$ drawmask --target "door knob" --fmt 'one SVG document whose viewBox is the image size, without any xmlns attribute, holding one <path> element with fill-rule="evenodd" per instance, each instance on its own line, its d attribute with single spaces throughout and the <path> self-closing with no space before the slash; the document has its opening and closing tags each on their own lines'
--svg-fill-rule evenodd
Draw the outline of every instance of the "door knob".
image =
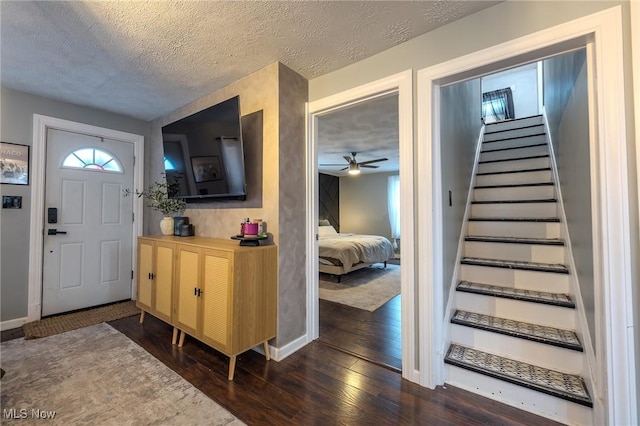
<svg viewBox="0 0 640 426">
<path fill-rule="evenodd" d="M 58 231 L 57 229 L 53 228 L 49 229 L 48 230 L 48 235 L 66 234 L 68 233 L 65 231 Z"/>
</svg>

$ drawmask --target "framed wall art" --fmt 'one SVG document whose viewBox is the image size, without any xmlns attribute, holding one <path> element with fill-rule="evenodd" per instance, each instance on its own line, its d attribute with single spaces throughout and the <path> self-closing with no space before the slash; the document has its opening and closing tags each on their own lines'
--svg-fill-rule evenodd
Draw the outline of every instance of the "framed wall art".
<svg viewBox="0 0 640 426">
<path fill-rule="evenodd" d="M 0 142 L 0 183 L 4 184 L 25 185 L 29 185 L 29 146 L 9 143 L 4 142 Z"/>
</svg>

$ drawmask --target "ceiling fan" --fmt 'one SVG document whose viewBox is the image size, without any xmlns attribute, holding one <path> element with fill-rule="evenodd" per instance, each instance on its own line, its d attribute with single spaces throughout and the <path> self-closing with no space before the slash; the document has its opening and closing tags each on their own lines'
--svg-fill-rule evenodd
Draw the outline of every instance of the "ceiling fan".
<svg viewBox="0 0 640 426">
<path fill-rule="evenodd" d="M 348 162 L 348 165 L 339 171 L 349 170 L 349 174 L 360 174 L 360 167 L 369 168 L 378 168 L 379 166 L 371 164 L 373 163 L 380 162 L 389 160 L 386 158 L 381 158 L 373 160 L 369 160 L 361 162 L 356 161 L 356 152 L 351 152 L 351 157 L 347 156 L 342 157 Z M 344 164 L 319 164 L 323 167 L 344 166 Z"/>
</svg>

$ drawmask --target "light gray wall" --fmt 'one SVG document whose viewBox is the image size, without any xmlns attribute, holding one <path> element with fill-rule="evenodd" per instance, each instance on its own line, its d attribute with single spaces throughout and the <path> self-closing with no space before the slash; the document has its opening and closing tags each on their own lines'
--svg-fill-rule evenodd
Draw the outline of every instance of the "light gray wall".
<svg viewBox="0 0 640 426">
<path fill-rule="evenodd" d="M 313 79 L 309 81 L 309 100 L 313 101 L 409 69 L 417 70 L 434 65 L 547 28 L 621 4 L 626 5 L 623 10 L 628 21 L 628 2 L 620 1 L 507 1 L 456 21 L 349 66 Z"/>
<path fill-rule="evenodd" d="M 340 233 L 353 233 L 384 236 L 392 241 L 388 210 L 387 180 L 389 176 L 398 175 L 398 171 L 397 172 L 383 173 L 364 174 L 356 176 L 346 176 L 340 178 Z"/>
<path fill-rule="evenodd" d="M 556 133 L 553 137 L 554 150 L 571 244 L 578 280 L 591 340 L 595 349 L 595 299 L 591 203 L 589 127 L 587 76 L 586 65 L 582 54 L 582 66 L 566 99 L 561 96 L 550 96 L 549 98 L 565 105 L 563 111 L 551 103 L 550 110 L 561 116 L 553 116 L 553 121 L 558 123 Z M 545 69 L 553 70 L 556 65 L 573 76 L 573 67 L 565 68 L 566 60 L 558 58 L 546 65 Z M 545 91 L 554 92 L 558 90 L 565 93 L 565 86 L 562 84 L 554 89 L 555 83 L 546 81 L 545 76 Z"/>
<path fill-rule="evenodd" d="M 521 118 L 533 116 L 538 114 L 538 91 L 537 68 L 535 64 L 521 67 L 495 74 L 482 78 L 482 92 L 484 93 L 505 88 L 511 88 L 514 105 L 515 118 Z"/>
<path fill-rule="evenodd" d="M 447 305 L 455 267 L 459 242 L 474 164 L 476 147 L 481 127 L 481 96 L 480 79 L 475 79 L 441 88 L 441 154 L 442 164 L 447 166 L 442 168 L 442 190 L 443 222 L 442 226 L 444 239 L 443 256 L 443 286 L 444 304 L 443 309 Z M 449 191 L 451 191 L 451 205 L 449 205 Z"/>
<path fill-rule="evenodd" d="M 0 92 L 1 107 L 0 139 L 5 142 L 27 145 L 31 146 L 33 139 L 32 129 L 33 123 L 33 113 L 142 135 L 147 139 L 149 131 L 149 123 L 117 114 L 58 101 L 8 89 L 3 87 Z M 23 197 L 22 210 L 0 209 L 0 231 L 2 236 L 0 249 L 1 267 L 0 279 L 1 321 L 27 317 L 28 289 L 29 243 L 31 198 L 33 183 L 28 186 L 3 185 L 0 189 L 3 195 L 18 195 Z"/>
</svg>

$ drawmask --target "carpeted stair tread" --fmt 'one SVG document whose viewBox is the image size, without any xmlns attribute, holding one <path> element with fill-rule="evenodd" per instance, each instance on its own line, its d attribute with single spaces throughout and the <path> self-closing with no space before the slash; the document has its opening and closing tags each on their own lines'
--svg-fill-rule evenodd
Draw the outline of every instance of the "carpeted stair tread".
<svg viewBox="0 0 640 426">
<path fill-rule="evenodd" d="M 556 203 L 558 199 L 552 198 L 550 199 L 528 199 L 506 200 L 488 200 L 472 201 L 471 204 L 479 205 L 482 204 L 512 204 L 535 203 Z"/>
<path fill-rule="evenodd" d="M 510 269 L 515 269 L 532 271 L 568 274 L 569 272 L 565 265 L 530 262 L 513 261 L 493 259 L 479 258 L 466 257 L 461 260 L 462 264 Z"/>
<path fill-rule="evenodd" d="M 507 243 L 514 244 L 546 245 L 560 246 L 564 246 L 564 241 L 560 239 L 531 238 L 511 237 L 478 236 L 477 236 L 466 236 L 464 241 L 475 242 Z"/>
<path fill-rule="evenodd" d="M 469 221 L 497 222 L 546 222 L 559 223 L 560 219 L 556 217 L 542 218 L 509 218 L 503 217 L 505 218 L 485 217 L 470 217 Z"/>
<path fill-rule="evenodd" d="M 523 173 L 534 172 L 547 171 L 551 171 L 551 168 L 547 167 L 542 167 L 544 168 L 538 168 L 526 169 L 502 171 L 490 172 L 481 172 L 476 174 L 476 176 L 496 175 L 501 174 Z"/>
<path fill-rule="evenodd" d="M 575 308 L 575 304 L 567 293 L 554 293 L 509 287 L 492 285 L 465 281 L 460 281 L 455 289 L 458 291 L 483 295 L 544 304 L 570 308 Z"/>
<path fill-rule="evenodd" d="M 549 186 L 553 186 L 555 182 L 549 181 L 545 182 L 528 183 L 510 184 L 504 184 L 488 185 L 484 185 L 474 186 L 474 189 L 488 189 L 507 188 L 526 187 Z"/>
<path fill-rule="evenodd" d="M 503 318 L 477 313 L 460 310 L 456 310 L 451 319 L 452 323 L 460 325 L 484 330 L 555 346 L 582 352 L 583 348 L 575 332 L 571 330 L 567 330 Z"/>
<path fill-rule="evenodd" d="M 550 156 L 547 154 L 543 155 L 536 155 L 521 157 L 516 157 L 500 159 L 479 161 L 478 164 L 484 164 L 504 162 L 526 160 L 542 158 L 547 158 Z M 482 151 L 485 152 L 493 152 L 498 151 L 496 150 L 494 151 Z M 513 172 L 519 172 L 517 171 L 510 171 Z M 480 175 L 483 173 L 477 173 Z M 529 148 L 527 147 L 521 147 L 524 148 Z"/>
<path fill-rule="evenodd" d="M 445 357 L 445 363 L 502 380 L 588 407 L 593 407 L 593 403 L 587 389 L 583 379 L 579 376 L 545 368 L 459 345 L 452 342 Z"/>
</svg>

